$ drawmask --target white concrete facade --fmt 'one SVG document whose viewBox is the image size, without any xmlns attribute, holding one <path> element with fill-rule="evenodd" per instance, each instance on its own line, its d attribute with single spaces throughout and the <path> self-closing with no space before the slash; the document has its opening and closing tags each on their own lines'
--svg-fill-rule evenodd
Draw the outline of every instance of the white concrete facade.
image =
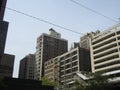
<svg viewBox="0 0 120 90">
<path fill-rule="evenodd" d="M 91 37 L 90 42 L 91 58 L 92 73 L 94 73 L 99 71 L 103 71 L 108 72 L 116 70 L 120 70 L 120 23 L 116 25 L 110 28 L 109 28 L 103 32 L 99 33 L 101 34 L 95 35 L 92 39 Z"/>
</svg>

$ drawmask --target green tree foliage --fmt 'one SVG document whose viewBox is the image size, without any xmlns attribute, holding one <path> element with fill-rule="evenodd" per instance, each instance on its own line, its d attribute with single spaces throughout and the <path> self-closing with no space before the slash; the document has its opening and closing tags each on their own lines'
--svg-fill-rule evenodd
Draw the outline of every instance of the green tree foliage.
<svg viewBox="0 0 120 90">
<path fill-rule="evenodd" d="M 47 77 L 43 77 L 41 78 L 42 82 L 42 85 L 48 85 L 52 86 L 57 87 L 57 83 L 48 79 Z"/>
<path fill-rule="evenodd" d="M 108 78 L 111 78 L 108 76 L 102 76 L 102 73 L 104 72 L 99 72 L 92 75 L 93 78 L 92 78 L 86 82 L 86 86 L 83 86 L 82 83 L 81 83 L 77 81 L 77 83 L 76 81 L 74 85 L 75 89 L 73 90 L 112 90 L 113 88 L 113 86 L 109 83 L 108 82 Z"/>
<path fill-rule="evenodd" d="M 88 81 L 88 87 L 87 85 L 86 90 L 92 90 L 90 89 L 95 90 L 111 90 L 111 84 L 108 83 L 108 78 L 111 78 L 108 76 L 102 76 L 103 72 L 100 72 L 93 74 L 93 78 Z"/>
<path fill-rule="evenodd" d="M 74 89 L 72 90 L 85 90 L 85 87 L 77 80 L 76 80 L 73 85 L 74 85 Z"/>
</svg>

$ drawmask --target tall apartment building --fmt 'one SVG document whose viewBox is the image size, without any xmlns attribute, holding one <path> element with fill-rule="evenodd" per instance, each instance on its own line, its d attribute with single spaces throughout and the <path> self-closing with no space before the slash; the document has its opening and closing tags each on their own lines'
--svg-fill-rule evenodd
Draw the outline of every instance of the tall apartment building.
<svg viewBox="0 0 120 90">
<path fill-rule="evenodd" d="M 13 73 L 13 69 L 15 56 L 13 55 L 7 54 L 3 54 L 1 59 L 0 62 L 0 77 L 12 77 Z"/>
<path fill-rule="evenodd" d="M 111 71 L 120 70 L 120 23 L 116 25 L 112 27 L 111 27 L 97 35 L 93 37 L 90 41 L 91 59 L 92 73 L 98 72 L 101 71 L 109 72 Z"/>
<path fill-rule="evenodd" d="M 43 75 L 44 77 L 44 65 L 45 61 L 46 61 L 57 56 L 62 54 L 66 52 L 67 52 L 68 46 L 68 41 L 64 39 L 61 38 L 61 34 L 57 32 L 51 28 L 49 31 L 49 34 L 47 34 L 43 33 L 42 35 L 37 38 L 36 54 L 36 63 L 35 67 L 36 65 L 35 70 L 35 79 L 40 79 Z"/>
<path fill-rule="evenodd" d="M 89 44 L 90 40 L 89 42 L 90 38 L 91 38 L 96 35 L 100 33 L 100 31 L 98 30 L 95 32 L 93 32 L 85 34 L 84 35 L 80 37 L 80 47 L 85 48 L 89 50 L 90 50 L 90 42 Z"/>
<path fill-rule="evenodd" d="M 19 75 L 19 78 L 26 79 L 34 79 L 34 74 L 35 60 L 35 55 L 34 54 L 30 54 L 26 56 L 20 61 Z"/>
</svg>

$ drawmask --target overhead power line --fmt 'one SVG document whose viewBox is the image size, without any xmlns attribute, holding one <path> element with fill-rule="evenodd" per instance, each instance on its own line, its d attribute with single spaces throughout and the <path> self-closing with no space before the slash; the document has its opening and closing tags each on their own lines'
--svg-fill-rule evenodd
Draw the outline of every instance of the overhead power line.
<svg viewBox="0 0 120 90">
<path fill-rule="evenodd" d="M 72 0 L 69 0 L 72 2 L 88 10 L 95 13 L 108 19 L 116 23 L 117 23 L 119 22 L 115 20 L 110 17 L 107 16 L 102 14 L 103 13 L 100 13 L 84 5 L 76 1 Z"/>
<path fill-rule="evenodd" d="M 54 26 L 68 31 L 78 34 L 83 35 L 82 33 L 76 31 L 62 26 L 48 21 L 35 16 L 22 12 L 8 7 L 4 7 L 7 9 L 12 11 L 26 16 L 37 20 L 43 22 Z"/>
</svg>

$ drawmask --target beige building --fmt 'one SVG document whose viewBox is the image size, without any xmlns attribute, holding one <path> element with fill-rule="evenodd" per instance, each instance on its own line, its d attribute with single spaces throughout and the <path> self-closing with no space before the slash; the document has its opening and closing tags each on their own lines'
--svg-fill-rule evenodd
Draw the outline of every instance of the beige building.
<svg viewBox="0 0 120 90">
<path fill-rule="evenodd" d="M 98 30 L 95 32 L 93 32 L 87 33 L 80 37 L 80 47 L 85 48 L 89 50 L 90 48 L 90 40 L 89 42 L 90 38 L 91 38 L 96 35 L 100 33 L 100 31 Z"/>
<path fill-rule="evenodd" d="M 77 47 L 75 48 L 74 48 L 67 52 L 63 54 L 49 60 L 45 62 L 45 78 L 46 76 L 49 80 L 57 82 L 60 87 L 66 88 L 66 85 L 70 85 L 68 84 L 74 81 L 74 75 L 79 71 L 84 72 L 88 71 L 86 72 L 91 72 L 90 59 L 90 54 L 89 50 L 83 48 Z"/>
<path fill-rule="evenodd" d="M 90 41 L 91 59 L 92 73 L 98 72 L 99 71 L 103 71 L 108 72 L 116 70 L 120 70 L 120 23 L 116 25 L 112 27 L 111 27 L 97 35 L 93 37 Z"/>
<path fill-rule="evenodd" d="M 59 56 L 54 58 L 53 58 L 47 61 L 46 61 L 44 65 L 45 65 L 45 73 L 44 71 L 45 75 L 43 76 L 47 77 L 50 81 L 53 81 L 57 83 L 58 85 L 59 83 L 59 70 L 60 68 L 59 63 L 60 65 L 59 60 Z"/>
<path fill-rule="evenodd" d="M 77 74 L 75 73 L 80 71 L 83 72 L 91 72 L 90 59 L 90 54 L 89 50 L 83 48 L 77 47 L 73 49 L 68 52 L 61 55 L 60 58 L 60 85 L 64 87 L 62 88 L 67 88 L 67 86 L 73 82 L 74 82 L 74 75 Z"/>
</svg>

